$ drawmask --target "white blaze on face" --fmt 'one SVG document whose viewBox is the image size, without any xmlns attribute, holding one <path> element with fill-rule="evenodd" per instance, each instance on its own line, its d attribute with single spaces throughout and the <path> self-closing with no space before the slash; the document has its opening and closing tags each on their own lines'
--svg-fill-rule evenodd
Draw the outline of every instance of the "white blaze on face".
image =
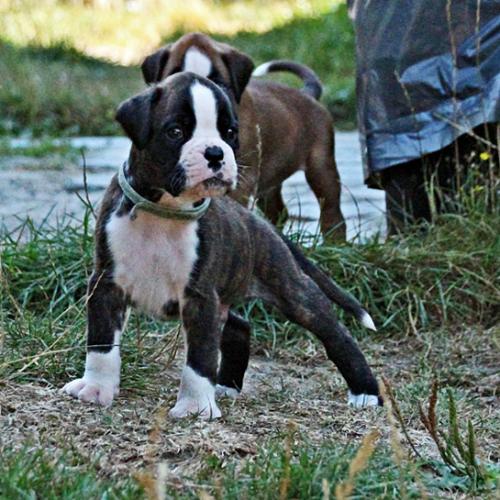
<svg viewBox="0 0 500 500">
<path fill-rule="evenodd" d="M 195 129 L 193 133 L 193 138 L 200 137 L 204 137 L 210 139 L 220 139 L 220 134 L 217 125 L 217 120 L 218 116 L 217 111 L 217 103 L 213 91 L 209 88 L 197 82 L 191 87 L 191 93 L 196 123 Z"/>
<path fill-rule="evenodd" d="M 195 125 L 191 139 L 183 145 L 180 157 L 180 162 L 186 173 L 186 187 L 189 189 L 199 185 L 204 181 L 216 176 L 225 181 L 230 181 L 235 188 L 237 177 L 237 167 L 235 157 L 232 149 L 222 138 L 217 126 L 218 117 L 217 100 L 213 90 L 197 81 L 190 88 Z M 209 167 L 209 162 L 205 157 L 205 151 L 210 147 L 219 147 L 222 151 L 224 156 L 219 170 L 215 171 Z"/>
<path fill-rule="evenodd" d="M 207 55 L 202 52 L 196 47 L 190 47 L 186 53 L 184 58 L 183 71 L 188 71 L 196 74 L 203 77 L 208 77 L 211 72 L 212 68 L 212 64 L 210 60 Z"/>
</svg>

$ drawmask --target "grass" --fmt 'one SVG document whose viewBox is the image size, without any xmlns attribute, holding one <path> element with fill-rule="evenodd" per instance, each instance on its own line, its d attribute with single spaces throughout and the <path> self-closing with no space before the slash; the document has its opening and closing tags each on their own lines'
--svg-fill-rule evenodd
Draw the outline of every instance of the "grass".
<svg viewBox="0 0 500 500">
<path fill-rule="evenodd" d="M 265 32 L 298 18 L 305 18 L 326 12 L 334 5 L 339 5 L 340 1 L 320 0 L 305 1 L 295 0 L 277 0 L 270 2 L 259 0 L 146 0 L 132 7 L 122 0 L 116 0 L 111 8 L 101 7 L 95 3 L 87 2 L 85 7 L 79 2 L 23 0 L 19 1 L 1 0 L 0 7 L 3 17 L 0 25 L 6 38 L 19 45 L 27 45 L 35 43 L 46 46 L 63 41 L 70 41 L 74 48 L 93 57 L 105 57 L 114 62 L 125 64 L 138 62 L 167 36 L 178 31 L 202 31 L 230 35 L 243 31 Z"/>
<path fill-rule="evenodd" d="M 338 127 L 351 129 L 356 127 L 355 78 L 355 48 L 353 27 L 344 5 L 340 5 L 333 11 L 307 18 L 295 19 L 264 33 L 241 32 L 233 36 L 220 37 L 222 40 L 236 46 L 253 57 L 259 63 L 278 58 L 293 59 L 308 65 L 316 71 L 324 85 L 322 101 L 333 115 Z M 300 86 L 300 82 L 289 79 L 281 80 L 288 84 Z"/>
<path fill-rule="evenodd" d="M 207 32 L 249 53 L 257 64 L 276 57 L 296 59 L 313 67 L 325 83 L 324 102 L 332 112 L 340 126 L 353 128 L 355 119 L 354 54 L 354 32 L 343 4 L 324 0 L 263 2 L 258 0 L 237 2 L 225 1 L 152 1 L 144 3 L 145 7 L 134 12 L 121 6 L 108 11 L 72 3 L 1 0 L 0 5 L 0 70 L 3 76 L 0 88 L 0 105 L 3 111 L 0 121 L 0 133 L 12 135 L 29 132 L 35 135 L 118 135 L 120 131 L 113 118 L 116 107 L 124 99 L 137 92 L 144 86 L 138 65 L 147 54 L 185 32 L 196 30 Z M 294 79 L 285 81 L 295 85 Z"/>
<path fill-rule="evenodd" d="M 234 499 L 246 498 L 275 499 L 283 495 L 283 480 L 285 476 L 289 481 L 285 498 L 323 499 L 325 484 L 330 488 L 345 478 L 348 466 L 354 455 L 354 447 L 340 447 L 331 442 L 326 442 L 319 448 L 311 446 L 299 438 L 289 453 L 284 452 L 282 439 L 277 438 L 265 444 L 254 460 L 245 462 L 242 466 L 234 460 L 226 463 L 213 456 L 208 456 L 203 467 L 192 481 L 191 487 L 181 488 L 179 484 L 170 484 L 163 487 L 167 497 L 198 498 L 201 492 L 215 493 L 217 498 Z M 0 466 L 0 498 L 7 498 L 91 498 L 130 499 L 147 497 L 155 498 L 156 481 L 152 475 L 138 476 L 138 481 L 132 479 L 117 481 L 99 479 L 96 465 L 86 463 L 74 454 L 68 453 L 55 459 L 38 449 L 34 452 L 27 447 L 19 451 L 7 451 Z M 392 498 L 399 495 L 400 491 L 398 476 L 400 472 L 391 460 L 388 451 L 380 449 L 371 458 L 368 470 L 357 477 L 355 497 Z M 409 498 L 418 498 L 418 490 L 410 479 L 408 486 L 410 493 Z M 383 470 L 382 476 L 376 471 Z"/>
<path fill-rule="evenodd" d="M 0 132 L 7 134 L 16 134 L 29 132 L 35 135 L 105 135 L 119 134 L 119 130 L 114 121 L 115 109 L 120 102 L 141 89 L 138 68 L 128 68 L 93 59 L 78 53 L 64 44 L 54 45 L 48 48 L 32 47 L 19 48 L 9 43 L 0 42 L 0 70 L 5 77 L 0 88 L 0 104 L 4 110 L 0 123 Z"/>
<path fill-rule="evenodd" d="M 293 423 L 288 426 L 288 432 L 261 443 L 258 451 L 251 459 L 221 458 L 214 454 L 207 453 L 196 473 L 182 481 L 165 479 L 165 466 L 160 463 L 158 467 L 135 473 L 124 478 L 103 479 L 99 471 L 98 460 L 91 462 L 74 452 L 64 451 L 54 458 L 39 448 L 26 446 L 18 450 L 3 450 L 3 460 L 0 464 L 0 498 L 98 498 L 125 499 L 148 498 L 211 498 L 238 499 L 243 498 L 274 499 L 278 498 L 319 499 L 330 498 L 335 492 L 337 498 L 423 498 L 424 494 L 433 498 L 451 494 L 455 499 L 458 492 L 467 493 L 470 489 L 468 483 L 462 478 L 453 475 L 442 463 L 418 460 L 396 463 L 389 444 L 378 442 L 379 434 L 375 431 L 369 432 L 358 449 L 352 445 L 339 445 L 336 441 L 326 440 L 318 446 L 311 443 L 297 431 Z M 490 466 L 490 479 L 484 488 L 475 489 L 486 495 L 494 490 L 500 471 Z M 341 488 L 348 485 L 349 496 L 340 496 Z M 437 476 L 431 472 L 431 468 L 440 468 Z"/>
<path fill-rule="evenodd" d="M 465 217 L 451 214 L 440 217 L 434 228 L 427 232 L 413 234 L 392 244 L 371 243 L 361 249 L 320 247 L 313 258 L 325 266 L 339 282 L 356 284 L 350 287 L 355 296 L 360 297 L 377 319 L 381 329 L 390 332 L 409 333 L 438 326 L 476 324 L 493 325 L 498 318 L 499 289 L 498 258 L 500 250 L 500 240 L 494 228 L 500 221 L 496 216 L 489 218 Z M 477 248 L 477 240 L 485 244 Z"/>
<path fill-rule="evenodd" d="M 467 216 L 444 215 L 425 233 L 418 232 L 384 243 L 369 243 L 364 245 L 322 246 L 308 250 L 309 255 L 364 304 L 373 316 L 378 327 L 386 336 L 414 334 L 420 330 L 471 325 L 492 326 L 498 321 L 498 304 L 500 300 L 498 256 L 500 252 L 500 239 L 497 229 L 500 224 L 500 216 L 496 214 L 482 215 L 471 213 Z M 82 225 L 76 227 L 70 221 L 57 227 L 37 229 L 27 224 L 24 231 L 29 234 L 28 242 L 6 235 L 0 243 L 1 253 L 2 288 L 1 292 L 3 342 L 9 354 L 8 359 L 24 359 L 27 355 L 51 348 L 66 349 L 57 356 L 49 356 L 37 364 L 36 371 L 45 365 L 44 376 L 53 381 L 63 378 L 64 365 L 81 365 L 82 343 L 76 332 L 83 330 L 83 304 L 86 282 L 90 273 L 93 249 L 88 213 Z M 267 350 L 273 350 L 278 344 L 293 345 L 300 339 L 299 328 L 277 318 L 258 303 L 253 303 L 244 312 L 253 317 L 255 339 Z M 0 363 L 0 377 L 15 373 L 23 363 L 9 363 L 7 367 Z M 172 326 L 155 322 L 156 330 L 166 331 Z M 352 329 L 362 335 L 366 333 L 352 322 Z M 42 324 L 43 337 L 32 333 Z M 29 376 L 31 370 L 24 370 L 21 379 Z M 146 356 L 137 363 L 148 365 Z M 146 328 L 145 323 L 138 320 L 139 328 Z"/>
<path fill-rule="evenodd" d="M 3 450 L 2 459 L 0 463 L 0 498 L 4 499 L 25 498 L 43 498 L 47 500 L 53 500 L 62 498 L 70 500 L 78 500 L 82 498 L 107 499 L 132 499 L 141 497 L 141 488 L 134 480 L 122 481 L 117 484 L 98 478 L 96 464 L 89 465 L 74 453 L 67 452 L 58 457 L 50 456 L 42 450 L 27 446 L 19 451 Z"/>
<path fill-rule="evenodd" d="M 294 435 L 293 439 L 286 437 L 264 444 L 263 449 L 252 461 L 247 461 L 242 467 L 233 462 L 228 464 L 212 459 L 207 465 L 210 491 L 216 491 L 219 498 L 231 499 L 248 498 L 270 499 L 283 498 L 324 499 L 326 490 L 334 491 L 334 486 L 346 479 L 348 467 L 354 458 L 355 450 L 353 446 L 340 447 L 335 442 L 327 441 L 318 447 L 310 444 L 300 436 Z M 354 497 L 363 498 L 391 498 L 398 497 L 400 492 L 398 467 L 391 461 L 390 452 L 386 447 L 380 447 L 369 459 L 366 470 L 361 472 L 356 478 Z M 411 492 L 409 498 L 415 498 L 418 491 L 410 478 L 406 478 Z"/>
<path fill-rule="evenodd" d="M 0 345 L 14 356 L 9 360 L 0 363 L 0 377 L 14 375 L 15 379 L 31 380 L 39 378 L 56 383 L 68 376 L 65 366 L 68 362 L 74 363 L 75 371 L 80 370 L 84 347 L 80 333 L 85 330 L 84 297 L 92 262 L 93 244 L 89 223 L 90 211 L 80 227 L 76 227 L 69 221 L 51 230 L 37 229 L 27 222 L 24 230 L 30 233 L 30 240 L 23 243 L 6 235 L 0 245 L 2 249 L 0 258 L 2 287 L 0 291 Z M 160 333 L 166 333 L 172 329 L 172 324 L 155 322 L 144 318 L 141 322 L 132 320 L 138 337 L 130 337 L 130 350 L 125 343 L 124 350 L 132 355 L 124 360 L 132 366 L 130 384 L 140 391 L 151 372 L 149 368 L 158 352 L 158 345 L 151 351 L 152 344 L 142 345 L 142 331 L 154 329 Z M 170 345 L 168 340 L 161 342 L 166 349 Z"/>
<path fill-rule="evenodd" d="M 25 156 L 35 158 L 44 158 L 55 155 L 62 157 L 68 157 L 73 158 L 78 154 L 80 150 L 71 146 L 70 144 L 65 141 L 56 141 L 48 139 L 43 139 L 39 141 L 33 142 L 28 145 L 19 145 L 13 146 L 9 140 L 0 140 L 0 157 L 5 156 Z"/>
<path fill-rule="evenodd" d="M 354 488 L 354 498 L 418 498 L 425 490 L 430 497 L 491 494 L 499 477 L 494 440 L 499 431 L 493 415 L 495 353 L 498 347 L 498 233 L 500 215 L 475 200 L 463 205 L 461 213 L 437 216 L 433 224 L 382 244 L 320 246 L 306 251 L 373 312 L 381 332 L 368 340 L 363 331 L 353 328 L 374 366 L 384 365 L 383 371 L 393 382 L 400 419 L 384 418 L 384 412 L 353 414 L 343 407 L 343 383 L 325 371 L 324 353 L 315 341 L 256 302 L 244 310 L 253 323 L 254 375 L 259 391 L 236 403 L 221 402 L 225 421 L 208 424 L 192 421 L 171 424 L 164 414 L 174 401 L 177 369 L 172 366 L 179 340 L 176 323 L 160 323 L 135 314 L 123 343 L 122 395 L 112 410 L 100 410 L 72 403 L 51 391 L 82 372 L 84 359 L 84 292 L 92 261 L 91 219 L 88 213 L 80 225 L 72 221 L 36 228 L 27 221 L 22 239 L 8 234 L 1 235 L 0 342 L 0 451 L 5 458 L 0 466 L 0 499 L 17 492 L 22 496 L 54 497 L 65 495 L 117 498 L 152 497 L 157 488 L 166 489 L 167 497 L 192 498 L 208 493 L 218 498 L 323 498 L 342 484 Z M 443 387 L 433 399 L 433 430 L 444 452 L 442 459 L 419 415 L 416 402 L 424 405 L 436 377 Z M 373 452 L 365 450 L 361 470 L 349 478 L 360 437 L 375 427 L 381 435 Z M 403 429 L 415 443 L 416 455 L 398 437 Z M 271 373 L 265 360 L 273 358 Z M 14 419 L 1 419 L 12 412 Z"/>
</svg>

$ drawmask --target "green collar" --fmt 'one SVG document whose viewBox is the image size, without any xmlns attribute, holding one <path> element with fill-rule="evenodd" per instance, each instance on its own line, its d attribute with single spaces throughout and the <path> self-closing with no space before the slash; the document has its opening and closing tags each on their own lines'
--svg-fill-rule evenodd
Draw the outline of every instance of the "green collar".
<svg viewBox="0 0 500 500">
<path fill-rule="evenodd" d="M 124 194 L 134 205 L 130 214 L 131 219 L 135 219 L 137 210 L 142 210 L 162 218 L 178 220 L 197 220 L 205 214 L 210 204 L 210 198 L 206 198 L 199 206 L 191 208 L 181 209 L 170 208 L 160 204 L 149 201 L 134 190 L 127 180 L 125 174 L 125 167 L 127 163 L 126 161 L 119 170 L 118 175 L 118 182 Z"/>
</svg>

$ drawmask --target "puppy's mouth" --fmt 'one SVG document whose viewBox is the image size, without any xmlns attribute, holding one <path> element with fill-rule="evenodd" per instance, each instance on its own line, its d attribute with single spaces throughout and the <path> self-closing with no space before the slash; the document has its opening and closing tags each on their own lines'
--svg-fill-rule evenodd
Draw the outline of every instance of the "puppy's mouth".
<svg viewBox="0 0 500 500">
<path fill-rule="evenodd" d="M 218 178 L 219 177 L 212 177 L 208 179 L 207 179 L 202 182 L 202 185 L 207 189 L 231 189 L 233 185 L 232 181 Z"/>
</svg>

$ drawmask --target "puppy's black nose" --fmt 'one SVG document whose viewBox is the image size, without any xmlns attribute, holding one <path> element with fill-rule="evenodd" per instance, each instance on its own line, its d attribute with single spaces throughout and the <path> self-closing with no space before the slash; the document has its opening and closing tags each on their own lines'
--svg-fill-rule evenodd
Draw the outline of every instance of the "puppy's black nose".
<svg viewBox="0 0 500 500">
<path fill-rule="evenodd" d="M 204 156 L 209 162 L 218 162 L 222 160 L 224 156 L 223 150 L 220 147 L 216 146 L 210 146 L 212 147 L 207 147 L 205 151 Z"/>
</svg>

